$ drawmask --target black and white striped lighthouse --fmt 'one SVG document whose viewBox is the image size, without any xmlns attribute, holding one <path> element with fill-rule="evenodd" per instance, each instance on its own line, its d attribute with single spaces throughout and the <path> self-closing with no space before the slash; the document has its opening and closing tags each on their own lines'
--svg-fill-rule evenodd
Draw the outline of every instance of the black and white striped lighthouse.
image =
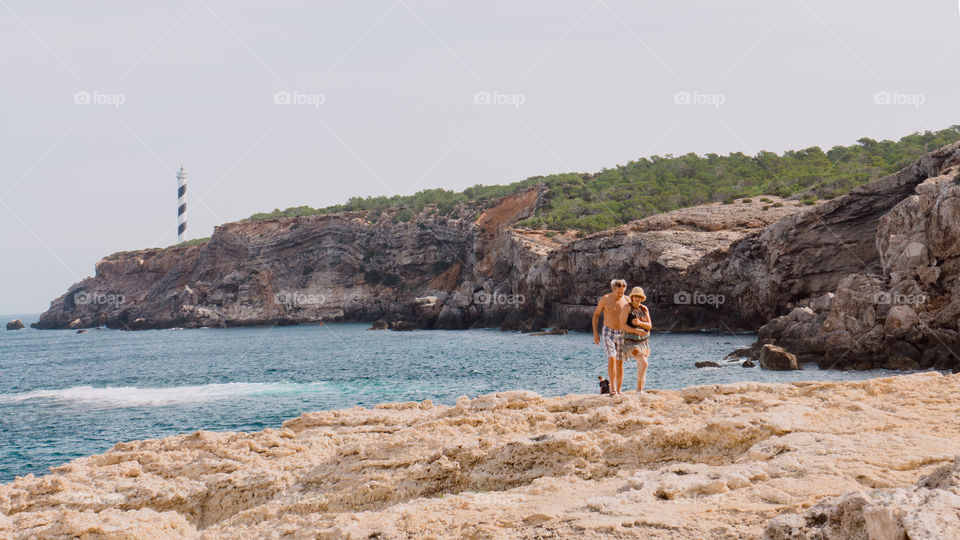
<svg viewBox="0 0 960 540">
<path fill-rule="evenodd" d="M 177 173 L 178 185 L 178 243 L 181 243 L 185 241 L 185 232 L 187 227 L 186 218 L 186 181 L 187 175 L 182 165 Z"/>
</svg>

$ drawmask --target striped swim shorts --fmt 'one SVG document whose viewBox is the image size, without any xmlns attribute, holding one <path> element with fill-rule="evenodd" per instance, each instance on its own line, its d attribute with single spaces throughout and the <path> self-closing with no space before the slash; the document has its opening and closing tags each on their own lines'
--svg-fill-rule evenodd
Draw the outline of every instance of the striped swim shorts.
<svg viewBox="0 0 960 540">
<path fill-rule="evenodd" d="M 620 359 L 619 355 L 622 344 L 622 331 L 610 329 L 610 328 L 604 325 L 602 332 L 602 342 L 607 358 L 611 357 Z"/>
</svg>

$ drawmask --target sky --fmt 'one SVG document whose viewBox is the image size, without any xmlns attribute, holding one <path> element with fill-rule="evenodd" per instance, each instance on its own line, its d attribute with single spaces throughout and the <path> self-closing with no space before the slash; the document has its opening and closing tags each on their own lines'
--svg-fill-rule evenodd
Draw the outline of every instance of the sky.
<svg viewBox="0 0 960 540">
<path fill-rule="evenodd" d="M 243 0 L 93 1 L 87 2 L 0 0 L 0 313 L 38 313 L 76 281 L 93 274 L 96 261 L 112 252 L 176 244 L 176 170 L 182 165 L 188 173 L 188 239 L 209 236 L 216 225 L 277 208 L 332 205 L 354 196 L 408 194 L 434 187 L 458 190 L 477 184 L 504 184 L 537 175 L 569 171 L 592 172 L 650 155 L 773 151 L 850 144 L 862 137 L 890 139 L 960 123 L 955 95 L 960 54 L 960 10 L 953 0 L 928 2 L 792 0 L 685 1 L 555 0 L 460 2 L 433 0 L 355 0 L 250 2 Z"/>
</svg>

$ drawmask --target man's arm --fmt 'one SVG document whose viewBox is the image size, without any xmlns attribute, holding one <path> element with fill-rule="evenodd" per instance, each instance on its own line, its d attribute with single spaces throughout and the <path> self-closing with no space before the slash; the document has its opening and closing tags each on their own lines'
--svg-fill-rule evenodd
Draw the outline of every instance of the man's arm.
<svg viewBox="0 0 960 540">
<path fill-rule="evenodd" d="M 602 297 L 596 308 L 592 318 L 592 327 L 594 338 L 594 343 L 599 345 L 599 335 L 597 329 L 600 314 L 603 312 L 604 304 Z"/>
</svg>

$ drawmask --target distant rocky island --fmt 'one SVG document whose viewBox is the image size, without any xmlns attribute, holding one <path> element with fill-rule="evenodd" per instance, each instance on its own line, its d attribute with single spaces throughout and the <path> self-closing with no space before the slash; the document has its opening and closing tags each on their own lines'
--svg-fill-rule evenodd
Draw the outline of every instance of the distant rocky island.
<svg viewBox="0 0 960 540">
<path fill-rule="evenodd" d="M 615 276 L 643 286 L 658 331 L 759 331 L 757 347 L 742 354 L 756 356 L 760 345 L 776 344 L 795 354 L 800 362 L 816 361 L 823 368 L 957 369 L 960 362 L 960 204 L 960 142 L 927 153 L 902 170 L 824 202 L 767 196 L 701 205 L 655 215 L 590 235 L 517 227 L 542 205 L 549 188 L 541 183 L 481 205 L 460 205 L 443 217 L 428 210 L 397 220 L 399 210 L 345 212 L 233 222 L 218 226 L 207 243 L 111 254 L 96 264 L 96 275 L 71 286 L 33 326 L 40 329 L 108 327 L 132 330 L 311 323 L 322 321 L 382 321 L 381 327 L 459 329 L 482 326 L 535 331 L 548 327 L 587 330 L 595 302 Z"/>
</svg>

